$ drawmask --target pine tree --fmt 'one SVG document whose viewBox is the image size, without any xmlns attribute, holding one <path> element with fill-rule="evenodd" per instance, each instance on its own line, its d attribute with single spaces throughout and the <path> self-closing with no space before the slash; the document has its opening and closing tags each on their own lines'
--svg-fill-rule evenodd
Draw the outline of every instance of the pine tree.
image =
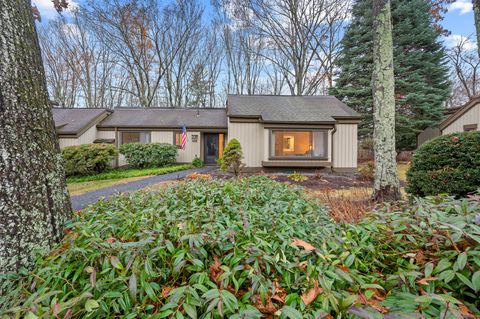
<svg viewBox="0 0 480 319">
<path fill-rule="evenodd" d="M 397 150 L 412 149 L 416 147 L 416 135 L 425 128 L 439 123 L 442 119 L 443 105 L 450 93 L 446 55 L 439 39 L 441 32 L 435 25 L 434 17 L 430 14 L 431 4 L 423 0 L 392 0 L 392 6 L 394 62 L 396 111 L 396 130 Z M 336 80 L 336 85 L 331 92 L 363 115 L 363 119 L 359 129 L 359 137 L 371 137 L 373 130 L 373 103 L 371 95 L 371 79 L 373 60 L 372 0 L 360 0 L 355 3 L 352 13 L 353 19 L 344 36 L 342 53 L 338 61 L 339 70 Z"/>
<path fill-rule="evenodd" d="M 189 87 L 191 94 L 192 100 L 189 101 L 189 105 L 199 107 L 205 107 L 208 94 L 209 94 L 209 82 L 207 78 L 208 76 L 206 71 L 204 65 L 198 63 L 193 70 L 190 79 Z"/>
<path fill-rule="evenodd" d="M 34 251 L 38 249 L 49 249 L 64 236 L 63 227 L 72 214 L 59 147 L 55 132 L 51 108 L 49 104 L 44 71 L 32 13 L 31 1 L 25 0 L 0 1 L 0 162 L 0 274 L 31 265 Z"/>
</svg>

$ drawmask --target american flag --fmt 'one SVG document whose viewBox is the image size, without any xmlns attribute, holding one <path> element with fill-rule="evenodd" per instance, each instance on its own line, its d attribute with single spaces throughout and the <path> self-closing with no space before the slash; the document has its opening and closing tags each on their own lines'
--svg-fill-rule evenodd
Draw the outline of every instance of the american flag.
<svg viewBox="0 0 480 319">
<path fill-rule="evenodd" d="M 184 150 L 185 150 L 186 146 L 187 136 L 186 126 L 184 124 L 182 128 L 181 145 L 181 149 Z"/>
</svg>

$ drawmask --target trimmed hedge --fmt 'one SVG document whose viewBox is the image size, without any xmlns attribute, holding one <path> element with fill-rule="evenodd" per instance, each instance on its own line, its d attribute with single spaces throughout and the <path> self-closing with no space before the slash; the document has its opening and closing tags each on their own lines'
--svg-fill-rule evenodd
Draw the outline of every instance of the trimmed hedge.
<svg viewBox="0 0 480 319">
<path fill-rule="evenodd" d="M 464 196 L 479 189 L 480 187 L 480 131 L 471 132 L 455 133 L 438 137 L 426 143 L 419 148 L 414 155 L 411 167 L 407 174 L 407 180 L 408 184 L 407 191 L 412 194 L 423 196 L 445 193 L 456 196 Z"/>
<path fill-rule="evenodd" d="M 117 154 L 116 148 L 110 144 L 83 144 L 81 145 L 65 147 L 62 151 L 62 156 L 64 160 L 64 167 L 67 176 L 78 175 L 85 175 L 101 173 L 110 167 L 111 162 Z"/>
<path fill-rule="evenodd" d="M 124 144 L 120 146 L 120 153 L 124 155 L 128 164 L 133 167 L 141 168 L 152 167 L 159 167 L 175 163 L 178 149 L 175 145 L 163 143 L 130 143 L 128 144 Z"/>
</svg>

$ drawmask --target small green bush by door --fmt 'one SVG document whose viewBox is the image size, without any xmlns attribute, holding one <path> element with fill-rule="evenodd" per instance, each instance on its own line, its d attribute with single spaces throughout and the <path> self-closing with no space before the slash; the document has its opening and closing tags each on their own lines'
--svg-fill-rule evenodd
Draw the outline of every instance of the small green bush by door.
<svg viewBox="0 0 480 319">
<path fill-rule="evenodd" d="M 120 153 L 124 155 L 128 164 L 133 167 L 139 168 L 154 167 L 159 167 L 175 163 L 177 152 L 177 148 L 175 145 L 163 143 L 130 143 L 128 144 L 124 144 L 120 146 Z"/>
<path fill-rule="evenodd" d="M 64 161 L 65 171 L 67 176 L 78 175 L 84 175 L 101 173 L 102 172 L 109 168 L 112 161 L 117 153 L 116 148 L 110 144 L 82 144 L 84 145 L 70 146 L 66 147 L 62 150 L 62 154 Z"/>
<path fill-rule="evenodd" d="M 408 184 L 407 191 L 412 194 L 423 196 L 428 195 L 436 195 L 442 193 L 446 193 L 456 196 L 464 196 L 470 192 L 474 192 L 480 188 L 480 132 L 476 131 L 451 134 L 438 137 L 426 143 L 419 148 L 414 155 L 411 167 L 407 174 L 407 180 Z"/>
<path fill-rule="evenodd" d="M 192 166 L 198 168 L 203 167 L 204 165 L 204 163 L 199 157 L 195 156 L 194 160 L 192 162 Z"/>
<path fill-rule="evenodd" d="M 230 140 L 225 149 L 222 157 L 218 161 L 219 166 L 222 171 L 227 171 L 231 170 L 237 177 L 240 172 L 243 166 L 242 160 L 243 154 L 241 144 L 236 138 Z"/>
</svg>

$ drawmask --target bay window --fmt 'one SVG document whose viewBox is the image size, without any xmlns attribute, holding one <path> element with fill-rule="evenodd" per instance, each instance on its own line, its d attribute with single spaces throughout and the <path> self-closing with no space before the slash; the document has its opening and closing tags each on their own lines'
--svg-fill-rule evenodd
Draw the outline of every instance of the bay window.
<svg viewBox="0 0 480 319">
<path fill-rule="evenodd" d="M 327 151 L 328 139 L 328 130 L 271 130 L 270 137 L 270 157 L 274 159 L 276 158 L 283 159 L 327 159 L 328 157 Z"/>
</svg>

